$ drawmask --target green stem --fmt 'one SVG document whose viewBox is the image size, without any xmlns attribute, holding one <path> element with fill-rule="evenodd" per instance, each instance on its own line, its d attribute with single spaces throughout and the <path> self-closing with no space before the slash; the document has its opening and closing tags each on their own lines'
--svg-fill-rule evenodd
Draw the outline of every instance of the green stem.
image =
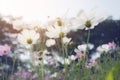
<svg viewBox="0 0 120 80">
<path fill-rule="evenodd" d="M 90 38 L 90 28 L 88 31 L 87 42 L 86 52 L 87 56 L 89 53 L 89 51 L 88 48 L 89 50 L 88 45 Z M 85 61 L 86 59 L 86 58 L 89 56 L 85 57 Z"/>
<path fill-rule="evenodd" d="M 39 76 L 39 71 L 37 71 L 37 69 L 35 65 L 35 60 L 33 52 L 33 48 L 31 44 L 30 55 L 32 59 L 32 65 L 34 69 L 34 70 L 38 75 L 39 78 L 40 74 Z"/>
<path fill-rule="evenodd" d="M 4 69 L 3 67 L 2 72 L 3 80 L 4 80 Z M 0 63 L 1 63 L 1 67 L 2 65 L 2 59 Z"/>
<path fill-rule="evenodd" d="M 88 45 L 90 38 L 90 28 L 88 31 L 87 42 Z"/>
<path fill-rule="evenodd" d="M 42 80 L 44 80 L 44 67 L 43 58 L 42 60 L 42 65 L 41 63 L 42 73 Z"/>
<path fill-rule="evenodd" d="M 8 71 L 6 71 L 6 80 L 7 80 L 7 75 Z M 7 56 L 6 58 L 6 65 L 7 63 Z"/>
<path fill-rule="evenodd" d="M 15 52 L 15 55 L 13 59 L 12 71 L 11 74 L 13 74 L 14 70 L 14 69 L 16 58 L 15 59 L 16 54 Z"/>
</svg>

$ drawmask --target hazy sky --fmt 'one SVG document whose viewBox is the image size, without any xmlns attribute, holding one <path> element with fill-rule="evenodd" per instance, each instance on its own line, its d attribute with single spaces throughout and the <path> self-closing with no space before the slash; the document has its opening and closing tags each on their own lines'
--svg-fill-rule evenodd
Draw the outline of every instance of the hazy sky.
<svg viewBox="0 0 120 80">
<path fill-rule="evenodd" d="M 64 16 L 66 14 L 71 17 L 76 15 L 80 9 L 90 10 L 91 9 L 95 7 L 97 7 L 99 12 L 114 16 L 115 19 L 119 19 L 120 17 L 120 0 L 0 0 L 0 13 L 3 15 L 7 15 L 20 16 L 24 16 L 22 17 L 26 20 L 40 20 L 48 16 L 54 17 L 59 16 Z"/>
</svg>

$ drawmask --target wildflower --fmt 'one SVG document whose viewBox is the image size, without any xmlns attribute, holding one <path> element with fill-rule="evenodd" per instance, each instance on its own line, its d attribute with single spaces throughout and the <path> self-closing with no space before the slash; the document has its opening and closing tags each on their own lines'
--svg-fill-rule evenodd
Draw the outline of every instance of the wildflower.
<svg viewBox="0 0 120 80">
<path fill-rule="evenodd" d="M 100 58 L 101 54 L 102 53 L 96 52 L 91 55 L 91 59 L 95 60 L 99 58 Z"/>
<path fill-rule="evenodd" d="M 103 16 L 100 17 L 95 15 L 96 11 L 97 10 L 90 11 L 92 12 L 85 13 L 85 11 L 81 10 L 78 14 L 76 19 L 78 20 L 75 20 L 82 24 L 78 25 L 81 27 L 78 29 L 82 29 L 85 28 L 85 30 L 92 29 L 96 26 L 101 22 L 106 19 L 106 16 L 104 17 L 105 16 L 101 17 Z"/>
<path fill-rule="evenodd" d="M 64 44 L 68 44 L 71 40 L 71 38 L 63 37 L 63 42 Z"/>
<path fill-rule="evenodd" d="M 105 52 L 106 54 L 110 49 L 110 48 L 108 44 L 104 44 L 102 45 L 98 47 L 97 46 L 97 51 L 101 53 Z"/>
<path fill-rule="evenodd" d="M 45 80 L 50 80 L 50 76 L 48 74 L 46 77 L 45 75 Z"/>
<path fill-rule="evenodd" d="M 63 58 L 62 64 L 66 64 L 70 65 L 70 61 L 71 62 L 69 58 L 65 58 L 64 60 Z"/>
<path fill-rule="evenodd" d="M 109 42 L 108 44 L 110 49 L 115 49 L 116 48 L 116 44 L 113 42 Z"/>
<path fill-rule="evenodd" d="M 5 45 L 0 45 L 0 56 L 7 55 L 11 52 L 11 50 L 10 45 L 9 47 L 6 43 Z"/>
<path fill-rule="evenodd" d="M 30 21 L 29 28 L 29 29 L 33 29 L 36 30 L 40 28 L 44 28 L 42 27 L 41 26 L 41 25 L 39 21 L 32 21 L 31 23 Z"/>
<path fill-rule="evenodd" d="M 56 43 L 54 39 L 48 39 L 46 42 L 46 46 L 49 47 L 53 46 L 54 44 L 55 46 L 55 42 Z"/>
<path fill-rule="evenodd" d="M 14 29 L 17 30 L 21 30 L 26 29 L 27 25 L 28 24 L 26 24 L 20 19 L 13 21 L 12 24 Z"/>
<path fill-rule="evenodd" d="M 77 52 L 76 55 L 78 59 L 79 59 L 83 57 L 85 57 L 85 53 L 83 52 Z"/>
<path fill-rule="evenodd" d="M 89 59 L 87 63 L 86 61 L 85 67 L 87 68 L 91 68 L 97 65 L 97 61 L 94 59 Z"/>
<path fill-rule="evenodd" d="M 58 18 L 50 22 L 49 23 L 48 27 L 45 29 L 47 29 L 46 36 L 50 38 L 57 38 L 61 37 L 61 32 L 62 34 L 62 36 L 67 34 L 70 30 L 68 27 L 69 25 L 68 21 L 67 23 L 65 19 Z"/>
<path fill-rule="evenodd" d="M 19 59 L 23 62 L 30 61 L 31 59 L 30 52 L 29 51 L 25 51 L 25 53 L 23 54 L 19 54 Z"/>
<path fill-rule="evenodd" d="M 20 43 L 26 45 L 31 45 L 36 43 L 40 36 L 38 32 L 37 34 L 34 30 L 28 30 L 27 29 L 23 30 L 20 34 L 19 33 L 17 38 L 19 42 Z"/>
<path fill-rule="evenodd" d="M 73 55 L 69 56 L 69 59 L 74 61 L 77 57 Z"/>
<path fill-rule="evenodd" d="M 78 49 L 73 50 L 76 52 L 80 52 L 81 51 L 86 52 L 87 48 L 90 50 L 94 48 L 94 45 L 92 44 L 81 44 L 83 45 L 78 45 Z"/>
</svg>

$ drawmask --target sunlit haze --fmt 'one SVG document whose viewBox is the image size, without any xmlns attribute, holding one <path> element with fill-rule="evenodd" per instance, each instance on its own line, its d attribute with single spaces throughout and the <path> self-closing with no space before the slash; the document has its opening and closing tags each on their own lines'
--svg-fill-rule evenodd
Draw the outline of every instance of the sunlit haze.
<svg viewBox="0 0 120 80">
<path fill-rule="evenodd" d="M 28 21 L 35 20 L 44 20 L 48 16 L 52 17 L 56 17 L 60 16 L 61 18 L 61 16 L 72 17 L 76 15 L 80 9 L 89 10 L 95 7 L 99 8 L 97 9 L 99 10 L 106 13 L 107 14 L 112 16 L 116 19 L 119 19 L 120 17 L 120 10 L 119 6 L 120 0 L 0 0 L 0 14 L 5 15 L 11 15 L 17 17 L 22 16 L 24 20 Z"/>
</svg>

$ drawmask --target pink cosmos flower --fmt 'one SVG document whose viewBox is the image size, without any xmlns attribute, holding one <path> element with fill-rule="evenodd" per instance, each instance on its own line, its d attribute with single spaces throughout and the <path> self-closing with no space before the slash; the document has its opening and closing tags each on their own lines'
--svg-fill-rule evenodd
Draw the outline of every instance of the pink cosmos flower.
<svg viewBox="0 0 120 80">
<path fill-rule="evenodd" d="M 5 45 L 0 45 L 0 56 L 8 55 L 9 54 L 11 50 L 10 45 L 9 47 L 6 43 Z"/>
<path fill-rule="evenodd" d="M 76 55 L 78 59 L 84 57 L 85 55 L 85 53 L 83 52 L 78 52 Z"/>
<path fill-rule="evenodd" d="M 115 49 L 116 48 L 116 44 L 113 42 L 109 42 L 108 44 L 110 49 Z"/>
<path fill-rule="evenodd" d="M 85 65 L 86 67 L 87 68 L 91 68 L 96 65 L 97 65 L 97 61 L 94 59 L 89 59 L 88 63 L 87 61 Z"/>
<path fill-rule="evenodd" d="M 49 76 L 45 76 L 45 80 L 50 80 L 50 76 L 48 75 Z"/>
</svg>

